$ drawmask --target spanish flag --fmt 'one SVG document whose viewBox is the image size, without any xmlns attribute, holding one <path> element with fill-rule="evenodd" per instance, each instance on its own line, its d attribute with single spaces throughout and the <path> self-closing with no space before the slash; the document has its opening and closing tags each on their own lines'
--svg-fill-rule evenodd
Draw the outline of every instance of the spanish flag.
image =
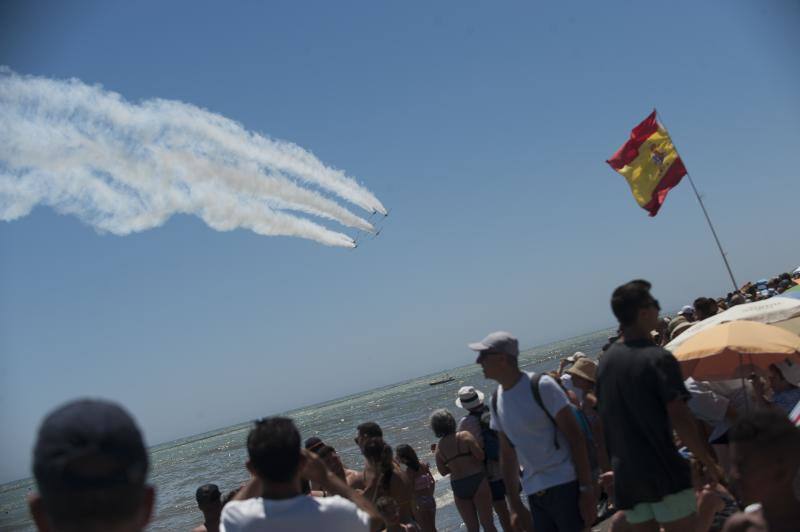
<svg viewBox="0 0 800 532">
<path fill-rule="evenodd" d="M 649 116 L 632 130 L 630 138 L 607 162 L 613 169 L 625 177 L 638 204 L 652 216 L 657 214 L 670 189 L 676 186 L 687 172 L 667 131 L 658 121 L 655 109 Z"/>
</svg>

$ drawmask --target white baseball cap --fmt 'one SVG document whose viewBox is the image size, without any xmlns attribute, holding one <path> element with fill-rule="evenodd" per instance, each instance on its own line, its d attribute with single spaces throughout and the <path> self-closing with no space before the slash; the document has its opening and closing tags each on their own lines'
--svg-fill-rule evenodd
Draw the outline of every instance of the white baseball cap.
<svg viewBox="0 0 800 532">
<path fill-rule="evenodd" d="M 510 333 L 503 331 L 498 331 L 488 335 L 484 339 L 479 342 L 468 344 L 469 349 L 480 352 L 487 351 L 518 357 L 519 353 L 518 340 Z"/>
</svg>

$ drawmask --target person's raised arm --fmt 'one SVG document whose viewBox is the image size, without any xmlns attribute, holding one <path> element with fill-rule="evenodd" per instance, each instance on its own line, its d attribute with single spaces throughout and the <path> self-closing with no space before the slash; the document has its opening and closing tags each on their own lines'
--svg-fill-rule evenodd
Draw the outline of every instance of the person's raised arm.
<svg viewBox="0 0 800 532">
<path fill-rule="evenodd" d="M 302 474 L 303 477 L 319 485 L 328 492 L 335 495 L 339 495 L 351 501 L 361 510 L 369 516 L 369 522 L 370 530 L 374 532 L 382 529 L 384 523 L 377 509 L 370 500 L 360 493 L 349 486 L 342 480 L 325 467 L 325 464 L 314 454 L 304 449 L 302 451 L 305 459 L 305 463 Z"/>
<path fill-rule="evenodd" d="M 435 454 L 435 459 L 438 471 L 439 471 L 440 475 L 444 476 L 449 475 L 450 471 L 441 455 L 438 445 Z"/>
<path fill-rule="evenodd" d="M 597 461 L 602 472 L 607 472 L 612 470 L 611 463 L 605 441 L 605 430 L 601 420 L 597 416 L 590 425 L 595 441 L 595 446 L 598 458 Z"/>
<path fill-rule="evenodd" d="M 497 431 L 500 442 L 500 463 L 503 480 L 506 488 L 506 495 L 510 510 L 512 523 L 516 523 L 522 530 L 529 531 L 533 530 L 531 514 L 521 501 L 520 492 L 520 471 L 516 452 L 503 431 Z"/>
<path fill-rule="evenodd" d="M 673 428 L 683 443 L 701 463 L 706 466 L 713 480 L 717 483 L 722 477 L 722 473 L 718 465 L 709 452 L 707 444 L 698 431 L 697 424 L 683 397 L 676 397 L 666 405 L 668 414 Z"/>
<path fill-rule="evenodd" d="M 357 492 L 361 494 L 369 500 L 376 500 L 379 486 L 380 477 L 380 473 L 375 472 L 377 473 L 371 476 L 371 480 L 368 484 L 366 481 L 366 473 L 364 476 L 365 481 L 363 489 L 357 489 Z"/>
<path fill-rule="evenodd" d="M 663 355 L 656 359 L 655 365 L 657 369 L 655 387 L 665 405 L 672 427 L 678 435 L 680 439 L 700 462 L 707 467 L 709 473 L 714 481 L 718 482 L 722 477 L 722 471 L 710 453 L 710 447 L 700 435 L 695 418 L 688 407 L 687 402 L 691 396 L 685 386 L 680 367 L 674 356 L 664 350 Z"/>
<path fill-rule="evenodd" d="M 565 406 L 555 414 L 555 419 L 558 429 L 565 437 L 569 445 L 572 459 L 578 480 L 580 493 L 579 502 L 581 515 L 586 526 L 591 526 L 596 519 L 596 504 L 586 441 L 585 437 L 570 406 Z"/>
<path fill-rule="evenodd" d="M 261 496 L 263 492 L 263 483 L 251 470 L 251 477 L 238 491 L 232 500 L 245 500 Z M 248 464 L 248 469 L 250 468 Z"/>
</svg>

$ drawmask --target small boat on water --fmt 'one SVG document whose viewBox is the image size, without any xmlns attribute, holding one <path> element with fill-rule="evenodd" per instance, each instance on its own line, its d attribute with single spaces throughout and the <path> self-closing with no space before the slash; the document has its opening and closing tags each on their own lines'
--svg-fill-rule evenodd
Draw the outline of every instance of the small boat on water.
<svg viewBox="0 0 800 532">
<path fill-rule="evenodd" d="M 456 380 L 453 377 L 448 374 L 444 374 L 446 375 L 440 379 L 429 382 L 429 385 L 433 386 L 436 385 L 442 384 Z"/>
</svg>

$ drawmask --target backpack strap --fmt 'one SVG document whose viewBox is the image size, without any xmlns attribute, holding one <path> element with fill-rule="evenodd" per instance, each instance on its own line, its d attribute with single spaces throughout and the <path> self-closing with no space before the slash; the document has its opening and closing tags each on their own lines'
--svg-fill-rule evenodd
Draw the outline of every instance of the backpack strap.
<svg viewBox="0 0 800 532">
<path fill-rule="evenodd" d="M 537 373 L 530 379 L 531 383 L 531 390 L 535 401 L 545 414 L 554 426 L 554 433 L 553 442 L 556 449 L 560 448 L 557 438 L 558 432 L 558 427 L 555 420 L 548 410 L 544 406 L 539 387 L 541 379 L 544 374 L 542 373 Z"/>
<path fill-rule="evenodd" d="M 560 449 L 557 437 L 559 429 L 554 418 L 545 407 L 542 400 L 539 388 L 541 377 L 545 374 L 539 373 L 533 376 L 530 380 L 531 384 L 531 389 L 534 399 L 537 404 L 544 412 L 553 425 L 554 429 L 554 434 L 553 441 L 555 449 Z M 491 397 L 491 415 L 497 416 L 497 390 L 496 388 Z M 506 433 L 507 438 L 513 449 L 514 445 Z"/>
<path fill-rule="evenodd" d="M 497 389 L 495 389 L 492 394 L 491 399 L 491 415 L 496 416 L 497 416 Z"/>
<path fill-rule="evenodd" d="M 495 389 L 491 397 L 491 409 L 490 414 L 493 416 L 498 416 L 497 409 L 497 389 Z M 513 449 L 515 447 L 513 443 L 506 433 L 506 438 Z"/>
</svg>

